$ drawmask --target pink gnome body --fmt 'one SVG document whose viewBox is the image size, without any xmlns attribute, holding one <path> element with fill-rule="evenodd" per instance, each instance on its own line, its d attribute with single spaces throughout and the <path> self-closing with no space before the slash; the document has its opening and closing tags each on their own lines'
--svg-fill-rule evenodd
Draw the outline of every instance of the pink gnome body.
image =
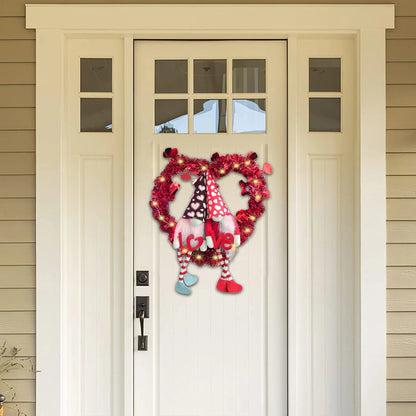
<svg viewBox="0 0 416 416">
<path fill-rule="evenodd" d="M 205 225 L 205 231 L 207 246 L 211 248 L 219 249 L 222 269 L 222 273 L 217 285 L 218 290 L 224 292 L 236 293 L 242 291 L 242 286 L 234 281 L 229 270 L 229 262 L 232 255 L 235 254 L 237 248 L 241 243 L 239 226 L 235 218 L 229 211 L 218 189 L 218 186 L 208 172 L 207 177 L 207 219 Z"/>
<path fill-rule="evenodd" d="M 213 219 L 207 219 L 205 227 L 205 230 L 207 245 L 210 249 L 214 247 L 214 240 L 217 241 L 220 236 L 230 234 L 233 236 L 232 243 L 235 248 L 241 245 L 240 230 L 238 224 L 235 218 L 232 214 L 228 214 L 222 218 L 220 222 L 216 221 Z M 229 242 L 227 240 L 227 245 Z"/>
<path fill-rule="evenodd" d="M 175 228 L 174 236 L 173 241 L 173 247 L 176 249 L 185 249 L 189 250 L 196 245 L 195 240 L 204 239 L 205 228 L 203 222 L 197 225 L 192 224 L 192 220 L 184 218 L 181 218 L 178 222 Z M 197 247 L 202 251 L 206 251 L 206 242 L 204 241 L 200 247 Z M 190 248 L 187 243 L 188 238 L 192 239 Z"/>
</svg>

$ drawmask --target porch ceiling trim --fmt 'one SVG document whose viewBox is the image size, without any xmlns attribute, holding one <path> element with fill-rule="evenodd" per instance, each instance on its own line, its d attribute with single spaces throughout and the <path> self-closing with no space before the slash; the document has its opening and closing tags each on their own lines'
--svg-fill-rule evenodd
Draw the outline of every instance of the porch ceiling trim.
<svg viewBox="0 0 416 416">
<path fill-rule="evenodd" d="M 216 33 L 219 29 L 228 33 L 238 32 L 268 34 L 302 32 L 348 31 L 362 29 L 382 29 L 394 27 L 394 5 L 281 5 L 276 4 L 270 5 L 262 4 L 240 5 L 195 4 L 191 5 L 176 4 L 138 5 L 112 5 L 108 4 L 94 5 L 50 5 L 30 4 L 26 6 L 27 12 L 26 28 L 43 29 L 57 29 L 89 31 L 97 30 L 145 33 Z"/>
</svg>

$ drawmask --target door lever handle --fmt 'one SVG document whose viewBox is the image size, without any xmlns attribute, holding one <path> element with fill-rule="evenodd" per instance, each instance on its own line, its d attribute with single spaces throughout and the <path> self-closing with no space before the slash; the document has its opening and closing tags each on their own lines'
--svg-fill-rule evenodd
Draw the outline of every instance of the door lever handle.
<svg viewBox="0 0 416 416">
<path fill-rule="evenodd" d="M 147 351 L 147 341 L 148 337 L 145 335 L 144 334 L 144 324 L 145 314 L 143 308 L 139 313 L 140 324 L 141 334 L 138 338 L 138 350 L 141 351 Z"/>
<path fill-rule="evenodd" d="M 148 351 L 148 336 L 144 334 L 144 320 L 149 317 L 149 297 L 136 297 L 136 317 L 138 317 L 140 322 L 140 334 L 138 337 L 138 351 Z"/>
</svg>

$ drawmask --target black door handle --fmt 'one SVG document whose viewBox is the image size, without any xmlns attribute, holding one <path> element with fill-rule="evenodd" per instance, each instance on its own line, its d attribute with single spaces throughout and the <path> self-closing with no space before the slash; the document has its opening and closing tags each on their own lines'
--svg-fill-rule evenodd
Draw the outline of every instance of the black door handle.
<svg viewBox="0 0 416 416">
<path fill-rule="evenodd" d="M 148 336 L 144 334 L 144 320 L 149 317 L 149 297 L 136 297 L 136 317 L 138 317 L 140 321 L 140 334 L 138 337 L 138 351 L 148 351 Z"/>
</svg>

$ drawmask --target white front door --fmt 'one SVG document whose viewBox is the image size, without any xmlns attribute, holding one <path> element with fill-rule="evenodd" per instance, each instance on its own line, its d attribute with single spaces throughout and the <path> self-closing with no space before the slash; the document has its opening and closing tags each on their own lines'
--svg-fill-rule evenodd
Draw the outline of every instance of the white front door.
<svg viewBox="0 0 416 416">
<path fill-rule="evenodd" d="M 144 319 L 144 334 L 148 336 L 147 351 L 138 351 L 139 318 L 134 325 L 134 400 L 135 416 L 240 416 L 285 415 L 287 405 L 287 180 L 286 175 L 287 107 L 286 41 L 137 41 L 135 45 L 134 146 L 134 271 L 149 271 L 149 286 L 135 286 L 135 296 L 149 297 L 149 318 Z M 230 264 L 231 273 L 236 281 L 244 286 L 240 294 L 227 294 L 216 291 L 216 284 L 221 272 L 220 268 L 190 265 L 188 270 L 200 278 L 189 297 L 174 292 L 179 272 L 176 251 L 152 218 L 149 202 L 154 181 L 169 161 L 162 156 L 164 148 L 176 148 L 186 156 L 208 159 L 216 152 L 223 154 L 257 152 L 260 166 L 269 161 L 274 170 L 267 180 L 271 196 L 266 203 L 266 212 L 257 222 L 255 231 Z M 239 182 L 241 175 L 231 174 L 217 181 L 222 195 L 232 213 L 247 207 L 248 196 L 241 196 Z M 181 185 L 169 211 L 179 220 L 193 192 L 191 183 L 175 176 L 175 181 Z"/>
</svg>

